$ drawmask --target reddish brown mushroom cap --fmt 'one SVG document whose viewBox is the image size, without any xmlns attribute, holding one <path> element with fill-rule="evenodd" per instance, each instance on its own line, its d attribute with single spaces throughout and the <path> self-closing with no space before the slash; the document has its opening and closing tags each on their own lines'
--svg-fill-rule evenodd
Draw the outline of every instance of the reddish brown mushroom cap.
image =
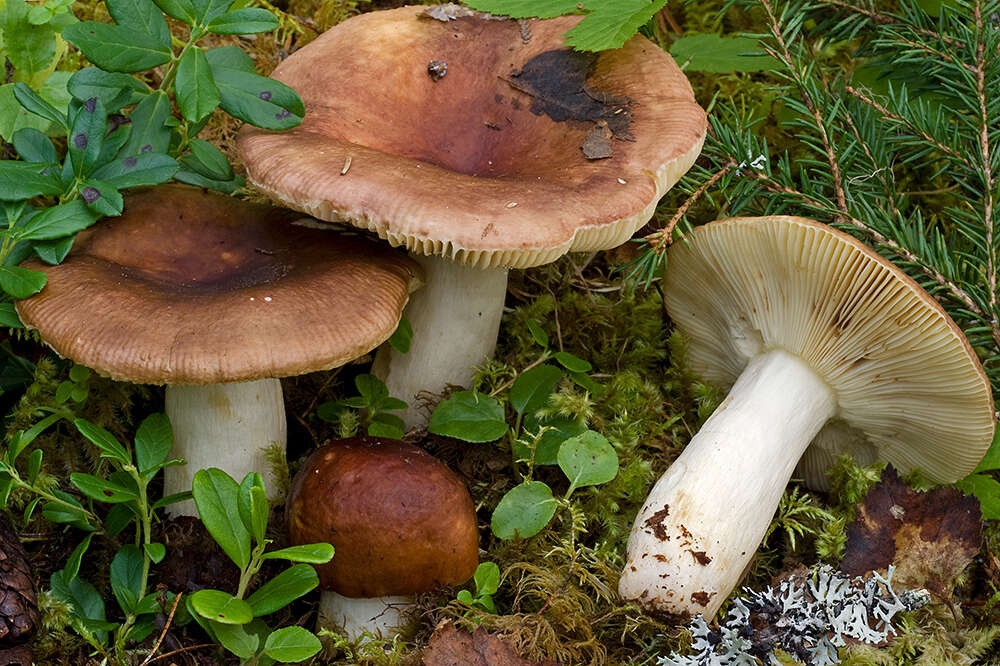
<svg viewBox="0 0 1000 666">
<path fill-rule="evenodd" d="M 464 484 L 444 464 L 420 448 L 399 441 L 362 436 L 329 443 L 313 452 L 293 480 L 286 507 L 290 540 L 296 544 L 327 542 L 335 547 L 335 557 L 329 564 L 316 566 L 322 586 L 350 598 L 367 598 L 424 593 L 441 584 L 460 584 L 470 579 L 478 563 L 478 534 L 474 504 Z"/>
<path fill-rule="evenodd" d="M 706 134 L 705 112 L 696 104 L 688 81 L 669 55 L 641 36 L 619 49 L 590 55 L 567 50 L 563 36 L 581 17 L 519 22 L 473 15 L 442 22 L 425 16 L 424 7 L 407 7 L 357 16 L 333 28 L 283 62 L 272 76 L 298 90 L 306 105 L 306 117 L 299 127 L 279 134 L 244 125 L 237 141 L 252 182 L 280 202 L 325 220 L 345 220 L 418 253 L 446 256 L 474 266 L 525 267 L 547 263 L 567 252 L 616 247 L 649 219 L 659 198 L 693 164 Z M 605 121 L 614 130 L 611 158 L 589 160 L 581 148 L 596 122 Z M 447 73 L 437 81 L 427 73 L 431 60 L 447 63 Z M 570 119 L 554 119 L 568 108 L 577 109 Z M 604 115 L 580 121 L 587 113 Z"/>
<path fill-rule="evenodd" d="M 23 265 L 45 271 L 49 280 L 41 293 L 17 303 L 18 313 L 27 326 L 37 329 L 56 352 L 113 378 L 137 383 L 204 384 L 290 376 L 338 366 L 373 349 L 393 333 L 412 287 L 419 282 L 420 268 L 405 255 L 351 231 L 336 233 L 292 224 L 301 215 L 183 186 L 161 186 L 129 196 L 122 217 L 109 219 L 79 234 L 67 259 L 59 266 L 45 266 L 33 259 Z"/>
</svg>

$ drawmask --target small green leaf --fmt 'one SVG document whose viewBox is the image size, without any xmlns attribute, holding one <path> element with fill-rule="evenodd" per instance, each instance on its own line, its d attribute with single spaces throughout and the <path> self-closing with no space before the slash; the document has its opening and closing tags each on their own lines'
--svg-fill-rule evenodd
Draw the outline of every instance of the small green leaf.
<svg viewBox="0 0 1000 666">
<path fill-rule="evenodd" d="M 542 481 L 528 481 L 515 487 L 501 498 L 491 518 L 491 530 L 500 539 L 528 538 L 540 532 L 548 523 L 556 511 L 557 505 L 550 488 Z"/>
<path fill-rule="evenodd" d="M 524 372 L 518 376 L 511 387 L 510 396 L 511 406 L 520 414 L 535 412 L 545 406 L 553 392 L 557 383 L 563 378 L 564 374 L 559 368 L 549 365 L 541 365 Z"/>
<path fill-rule="evenodd" d="M 253 610 L 253 616 L 258 617 L 267 615 L 280 609 L 316 588 L 320 582 L 314 566 L 303 563 L 294 565 L 272 578 L 247 598 L 247 602 Z"/>
<path fill-rule="evenodd" d="M 464 3 L 477 10 L 517 18 L 552 18 L 577 12 L 579 0 L 472 0 Z"/>
<path fill-rule="evenodd" d="M 405 434 L 404 423 L 401 418 L 395 416 L 390 414 L 380 414 L 375 417 L 381 420 L 373 420 L 368 426 L 366 430 L 367 434 L 372 437 L 392 439 L 401 439 Z M 399 423 L 386 423 L 385 419 L 395 419 Z"/>
<path fill-rule="evenodd" d="M 138 469 L 141 474 L 145 474 L 157 468 L 167 460 L 173 444 L 173 434 L 171 425 L 166 415 L 162 413 L 154 413 L 143 420 L 136 432 L 135 439 L 135 450 Z"/>
<path fill-rule="evenodd" d="M 132 126 L 132 130 L 128 140 L 120 152 L 120 157 L 138 157 L 147 153 L 158 154 L 164 154 L 168 152 L 171 138 L 171 132 L 167 122 L 172 117 L 170 98 L 162 91 L 156 91 L 140 100 L 129 116 Z"/>
<path fill-rule="evenodd" d="M 69 26 L 63 30 L 62 37 L 78 48 L 90 62 L 105 70 L 115 72 L 138 72 L 153 68 L 168 62 L 172 56 L 169 40 L 165 43 L 149 40 L 144 40 L 144 36 L 135 32 L 132 28 L 90 21 L 86 21 Z"/>
<path fill-rule="evenodd" d="M 245 528 L 259 541 L 263 540 L 255 528 L 255 523 L 259 521 L 259 516 L 255 516 L 255 508 L 259 513 L 260 509 L 254 505 L 252 492 L 254 488 L 264 489 L 263 477 L 257 472 L 249 472 L 240 483 L 237 498 L 237 505 L 240 518 Z M 267 513 L 265 509 L 263 522 L 266 528 Z"/>
<path fill-rule="evenodd" d="M 43 261 L 51 265 L 55 265 L 61 263 L 68 254 L 72 247 L 76 236 L 70 235 L 60 238 L 43 241 L 34 241 L 32 248 L 36 255 Z"/>
<path fill-rule="evenodd" d="M 173 178 L 179 182 L 209 189 L 231 195 L 245 185 L 245 179 L 239 175 L 234 175 L 230 180 L 218 180 L 207 177 L 192 168 L 184 168 L 191 166 L 194 160 L 190 154 L 181 158 L 181 162 L 184 166 L 175 173 Z"/>
<path fill-rule="evenodd" d="M 559 449 L 558 464 L 571 483 L 567 495 L 572 492 L 575 488 L 605 483 L 611 480 L 617 475 L 619 466 L 618 456 L 610 442 L 601 434 L 589 430 L 581 434 L 566 440 Z"/>
<path fill-rule="evenodd" d="M 213 70 L 220 68 L 233 69 L 249 73 L 255 73 L 254 61 L 247 53 L 237 46 L 224 46 L 206 50 L 206 57 Z"/>
<path fill-rule="evenodd" d="M 0 289 L 16 299 L 25 299 L 42 290 L 46 283 L 46 275 L 41 272 L 23 268 L 0 265 Z"/>
<path fill-rule="evenodd" d="M 266 633 L 266 624 L 263 628 L 257 627 L 258 631 L 250 631 L 255 623 L 264 624 L 261 622 L 255 621 L 248 624 L 230 624 L 212 623 L 211 627 L 217 641 L 225 648 L 242 660 L 248 660 L 256 655 L 262 643 L 261 633 Z"/>
<path fill-rule="evenodd" d="M 589 12 L 580 23 L 566 33 L 566 44 L 578 50 L 595 51 L 620 48 L 629 39 L 648 21 L 667 4 L 667 0 L 618 0 L 612 4 L 604 0 L 584 0 L 579 4 Z"/>
<path fill-rule="evenodd" d="M 474 582 L 476 587 L 477 595 L 493 595 L 499 588 L 501 577 L 500 569 L 497 564 L 493 562 L 483 562 L 478 565 L 474 575 Z"/>
<path fill-rule="evenodd" d="M 114 537 L 127 527 L 136 517 L 134 505 L 130 503 L 120 503 L 112 506 L 106 515 L 104 521 L 104 526 L 107 536 Z"/>
<path fill-rule="evenodd" d="M 217 17 L 223 14 L 234 4 L 234 0 L 194 0 L 196 22 L 200 25 L 206 25 L 210 23 Z"/>
<path fill-rule="evenodd" d="M 43 456 L 43 449 L 36 449 L 30 454 L 29 458 L 27 480 L 28 484 L 33 486 L 37 480 L 41 467 Z"/>
<path fill-rule="evenodd" d="M 413 331 L 412 325 L 404 315 L 400 320 L 393 334 L 389 337 L 388 341 L 394 350 L 402 354 L 408 353 L 412 342 Z"/>
<path fill-rule="evenodd" d="M 537 344 L 544 348 L 548 348 L 549 340 L 548 336 L 535 319 L 528 319 L 525 323 L 532 338 Z"/>
<path fill-rule="evenodd" d="M 299 562 L 313 564 L 320 564 L 328 562 L 334 557 L 334 548 L 331 544 L 325 543 L 316 543 L 293 546 L 278 550 L 265 553 L 262 559 L 281 559 L 295 562 Z"/>
<path fill-rule="evenodd" d="M 355 377 L 354 383 L 360 395 L 364 398 L 365 402 L 364 407 L 374 407 L 380 404 L 385 398 L 389 397 L 389 392 L 385 384 L 379 379 L 373 375 L 369 374 L 360 374 Z"/>
<path fill-rule="evenodd" d="M 182 160 L 183 164 L 197 171 L 208 178 L 223 181 L 232 179 L 234 175 L 230 164 L 224 153 L 212 144 L 201 139 L 193 139 L 188 143 L 191 154 L 187 159 Z"/>
<path fill-rule="evenodd" d="M 69 126 L 65 113 L 58 110 L 23 82 L 14 83 L 13 93 L 18 103 L 27 111 L 48 120 L 64 130 L 68 130 Z"/>
<path fill-rule="evenodd" d="M 292 663 L 304 661 L 319 653 L 322 648 L 320 640 L 311 632 L 301 626 L 291 626 L 278 629 L 268 635 L 264 645 L 264 654 L 280 662 Z"/>
<path fill-rule="evenodd" d="M 128 613 L 134 613 L 140 598 L 143 577 L 144 559 L 138 547 L 133 544 L 127 544 L 119 549 L 112 561 L 110 569 L 110 582 L 113 593 L 118 601 L 121 608 Z"/>
<path fill-rule="evenodd" d="M 92 375 L 92 371 L 84 365 L 74 364 L 69 371 L 69 377 L 72 382 L 79 384 L 88 380 Z"/>
<path fill-rule="evenodd" d="M 0 327 L 5 327 L 9 328 L 20 329 L 24 327 L 23 323 L 20 320 L 13 303 L 7 302 L 2 302 L 0 305 Z"/>
<path fill-rule="evenodd" d="M 559 416 L 554 416 L 540 419 L 530 412 L 526 417 L 524 423 L 524 431 L 531 435 L 535 435 L 544 427 L 546 428 L 535 444 L 535 449 L 533 461 L 535 465 L 557 465 L 557 457 L 559 448 L 566 439 L 581 434 L 587 430 L 586 425 L 577 420 Z M 514 452 L 518 459 L 529 459 L 531 453 L 527 447 L 517 440 L 514 444 Z"/>
<path fill-rule="evenodd" d="M 56 175 L 56 165 L 49 163 L 36 163 L 7 160 L 0 160 L 0 200 L 11 201 L 31 198 L 42 195 L 56 195 L 62 193 L 62 186 Z"/>
<path fill-rule="evenodd" d="M 109 503 L 119 503 L 137 500 L 139 496 L 128 488 L 86 473 L 71 473 L 70 478 L 71 482 L 84 494 L 96 500 Z"/>
<path fill-rule="evenodd" d="M 553 357 L 558 363 L 571 372 L 582 373 L 591 372 L 592 366 L 589 362 L 574 355 L 568 352 L 562 351 L 554 353 Z"/>
<path fill-rule="evenodd" d="M 129 104 L 135 104 L 151 92 L 148 86 L 137 78 L 128 74 L 115 72 L 108 72 L 96 67 L 87 67 L 74 73 L 69 80 L 68 87 L 69 92 L 78 100 L 83 101 L 93 97 L 99 98 L 108 112 L 114 112 Z"/>
<path fill-rule="evenodd" d="M 503 408 L 497 400 L 488 395 L 470 391 L 460 391 L 453 394 L 439 404 L 432 414 L 427 430 L 434 434 L 452 437 L 468 442 L 492 442 L 502 437 L 507 431 L 508 426 L 504 418 Z"/>
<path fill-rule="evenodd" d="M 669 51 L 679 65 L 687 71 L 701 71 L 715 73 L 756 72 L 778 69 L 779 62 L 765 53 L 755 38 L 712 34 L 693 34 L 689 33 L 673 42 Z"/>
<path fill-rule="evenodd" d="M 117 189 L 123 189 L 132 187 L 158 185 L 167 181 L 179 170 L 179 164 L 170 156 L 163 154 L 150 152 L 134 157 L 130 156 L 117 159 L 99 168 L 93 173 L 93 177 L 104 181 Z"/>
<path fill-rule="evenodd" d="M 229 11 L 213 19 L 207 26 L 208 31 L 217 34 L 250 34 L 268 32 L 277 29 L 279 24 L 277 19 L 269 10 L 256 8 L 248 8 Z"/>
<path fill-rule="evenodd" d="M 126 449 L 105 429 L 82 419 L 75 419 L 74 424 L 80 433 L 94 444 L 102 452 L 100 457 L 108 457 L 118 461 L 123 466 L 131 464 L 131 459 Z"/>
<path fill-rule="evenodd" d="M 36 162 L 56 165 L 59 159 L 56 149 L 49 137 L 37 129 L 26 127 L 16 131 L 11 139 L 15 149 L 20 157 L 27 162 Z"/>
<path fill-rule="evenodd" d="M 975 496 L 979 501 L 983 519 L 988 520 L 1000 520 L 1000 483 L 990 475 L 984 474 L 972 474 L 955 483 L 958 488 L 967 494 Z"/>
<path fill-rule="evenodd" d="M 81 198 L 89 209 L 96 215 L 103 216 L 119 216 L 123 211 L 124 201 L 120 192 L 110 184 L 93 178 L 88 178 L 81 185 L 80 192 Z"/>
<path fill-rule="evenodd" d="M 220 93 L 220 106 L 228 113 L 234 117 L 261 128 L 276 130 L 288 129 L 301 123 L 305 110 L 301 99 L 293 89 L 273 79 L 240 70 L 214 66 L 211 61 L 213 77 Z"/>
<path fill-rule="evenodd" d="M 72 581 L 78 575 L 83 556 L 89 548 L 94 533 L 88 533 L 85 537 L 74 549 L 70 555 L 63 570 L 64 578 L 66 582 Z"/>
<path fill-rule="evenodd" d="M 1000 428 L 995 433 L 990 447 L 985 455 L 974 470 L 976 472 L 986 472 L 1000 469 Z"/>
<path fill-rule="evenodd" d="M 176 85 L 178 105 L 184 118 L 192 122 L 197 122 L 209 114 L 219 105 L 220 99 L 219 91 L 212 76 L 204 51 L 196 47 L 191 47 L 181 57 L 177 69 Z"/>
<path fill-rule="evenodd" d="M 10 463 L 13 464 L 26 447 L 30 445 L 42 432 L 61 418 L 60 414 L 51 414 L 33 425 L 27 430 L 18 432 L 15 438 L 9 446 Z"/>
<path fill-rule="evenodd" d="M 217 468 L 201 469 L 195 474 L 193 482 L 193 497 L 203 523 L 208 531 L 223 550 L 240 569 L 244 569 L 249 564 L 251 555 L 251 534 L 240 519 L 238 502 L 239 486 L 228 474 Z"/>
<path fill-rule="evenodd" d="M 90 226 L 99 218 L 98 214 L 88 208 L 85 202 L 81 198 L 48 208 L 34 217 L 26 224 L 16 230 L 15 237 L 22 240 L 45 240 L 58 238 L 76 233 Z"/>
<path fill-rule="evenodd" d="M 167 22 L 158 7 L 150 0 L 105 0 L 106 6 L 112 18 L 118 25 L 131 31 L 137 43 L 146 44 L 154 44 L 160 47 L 169 47 L 171 43 L 171 34 Z"/>
<path fill-rule="evenodd" d="M 146 554 L 153 563 L 160 563 L 166 555 L 166 548 L 164 544 L 156 542 L 152 543 L 144 544 L 144 550 Z"/>
<path fill-rule="evenodd" d="M 86 99 L 72 115 L 70 134 L 67 138 L 67 151 L 74 168 L 74 172 L 78 178 L 89 174 L 93 169 L 101 152 L 103 141 L 108 128 L 107 113 L 102 102 L 97 96 Z"/>
<path fill-rule="evenodd" d="M 219 590 L 209 589 L 201 589 L 192 594 L 191 603 L 195 611 L 204 618 L 223 624 L 245 624 L 253 620 L 253 611 L 248 602 L 241 600 L 228 593 Z"/>
<path fill-rule="evenodd" d="M 173 18 L 184 22 L 193 25 L 196 19 L 197 13 L 191 1 L 192 0 L 153 0 L 156 4 L 164 13 Z"/>
</svg>

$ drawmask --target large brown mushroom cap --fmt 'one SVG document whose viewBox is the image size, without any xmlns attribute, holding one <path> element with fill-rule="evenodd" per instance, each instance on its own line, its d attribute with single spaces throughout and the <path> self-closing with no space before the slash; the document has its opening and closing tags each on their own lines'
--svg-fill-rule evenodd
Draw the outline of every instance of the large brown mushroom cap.
<svg viewBox="0 0 1000 666">
<path fill-rule="evenodd" d="M 417 253 L 445 256 L 475 266 L 516 268 L 544 264 L 568 252 L 616 247 L 649 219 L 659 198 L 693 164 L 706 132 L 705 112 L 695 102 L 690 85 L 671 57 L 643 37 L 634 37 L 621 49 L 594 54 L 577 53 L 565 48 L 563 34 L 580 20 L 580 16 L 519 22 L 471 15 L 445 22 L 428 17 L 421 6 L 363 14 L 340 24 L 285 60 L 272 75 L 300 92 L 307 109 L 302 125 L 280 134 L 245 125 L 237 139 L 251 182 L 275 199 L 324 220 L 347 221 Z M 597 121 L 606 121 L 615 134 L 611 158 L 588 160 L 581 148 Z M 435 82 L 427 72 L 430 60 L 447 63 L 447 74 Z M 597 114 L 586 121 L 571 118 Z"/>
<path fill-rule="evenodd" d="M 687 339 L 688 364 L 706 380 L 729 388 L 751 358 L 772 349 L 782 349 L 800 357 L 834 391 L 838 412 L 819 438 L 821 446 L 807 449 L 801 466 L 814 486 L 821 480 L 818 468 L 836 459 L 837 448 L 888 461 L 904 471 L 919 467 L 933 480 L 950 483 L 970 473 L 990 446 L 994 432 L 994 409 L 990 385 L 977 356 L 962 332 L 935 300 L 901 270 L 854 238 L 813 220 L 787 216 L 724 219 L 696 228 L 687 241 L 672 246 L 665 278 L 665 302 L 670 316 Z"/>
<path fill-rule="evenodd" d="M 316 566 L 322 586 L 347 597 L 362 598 L 420 594 L 442 584 L 460 584 L 470 579 L 478 563 L 478 532 L 473 502 L 464 484 L 441 462 L 420 448 L 400 441 L 363 436 L 329 443 L 313 452 L 292 482 L 286 512 L 290 541 L 297 544 L 327 542 L 335 547 L 335 556 L 329 564 Z"/>
<path fill-rule="evenodd" d="M 338 366 L 373 349 L 393 333 L 412 287 L 419 281 L 420 268 L 406 256 L 349 230 L 339 233 L 292 224 L 300 215 L 286 210 L 249 204 L 229 197 L 182 186 L 159 186 L 127 197 L 124 215 L 105 221 L 79 234 L 67 259 L 59 266 L 46 266 L 34 259 L 23 265 L 45 271 L 49 280 L 41 293 L 17 303 L 18 313 L 27 326 L 37 329 L 56 352 L 115 379 L 138 383 L 207 384 L 297 375 Z"/>
</svg>

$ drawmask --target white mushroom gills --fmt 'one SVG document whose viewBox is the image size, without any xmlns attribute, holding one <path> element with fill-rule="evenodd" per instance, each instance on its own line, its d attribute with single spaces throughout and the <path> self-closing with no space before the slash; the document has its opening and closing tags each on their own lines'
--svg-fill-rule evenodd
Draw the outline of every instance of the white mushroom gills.
<svg viewBox="0 0 1000 666">
<path fill-rule="evenodd" d="M 194 475 L 198 470 L 212 467 L 220 468 L 239 482 L 251 471 L 261 472 L 270 495 L 277 491 L 277 483 L 269 472 L 272 468 L 266 450 L 277 445 L 284 452 L 286 445 L 286 420 L 280 381 L 271 377 L 262 380 L 205 385 L 167 385 L 165 399 L 165 409 L 174 433 L 172 457 L 185 459 L 188 464 L 168 467 L 164 470 L 164 496 L 191 490 Z M 194 503 L 189 500 L 171 505 L 166 509 L 170 515 L 198 515 Z"/>
<path fill-rule="evenodd" d="M 721 603 L 738 582 L 761 541 L 797 461 L 815 435 L 836 410 L 833 392 L 801 359 L 779 349 L 753 357 L 726 398 L 651 491 L 630 533 L 627 564 L 618 587 L 623 597 L 658 606 L 662 602 L 702 612 Z"/>
<path fill-rule="evenodd" d="M 492 357 L 495 348 L 505 300 L 508 271 L 504 268 L 480 268 L 467 266 L 443 257 L 414 254 L 410 256 L 425 269 L 425 286 L 411 296 L 404 313 L 413 330 L 412 345 L 406 354 L 399 353 L 387 343 L 380 347 L 372 372 L 386 383 L 390 395 L 407 402 L 408 408 L 401 415 L 407 428 L 427 423 L 426 410 L 422 408 L 423 394 L 432 397 L 432 403 L 450 384 L 470 388 L 476 368 Z"/>
<path fill-rule="evenodd" d="M 686 365 L 712 383 L 733 390 L 660 481 L 635 521 L 619 590 L 624 597 L 651 611 L 711 617 L 736 585 L 755 552 L 796 463 L 814 483 L 823 465 L 835 460 L 840 448 L 871 460 L 886 460 L 904 472 L 919 467 L 929 479 L 948 484 L 970 473 L 988 449 L 995 429 L 990 384 L 963 333 L 929 295 L 896 267 L 848 235 L 805 218 L 774 216 L 722 220 L 700 227 L 670 249 L 664 286 L 666 308 L 687 342 Z M 670 536 L 669 546 L 650 543 L 654 535 Z M 823 444 L 815 453 L 809 445 L 815 437 Z"/>
</svg>

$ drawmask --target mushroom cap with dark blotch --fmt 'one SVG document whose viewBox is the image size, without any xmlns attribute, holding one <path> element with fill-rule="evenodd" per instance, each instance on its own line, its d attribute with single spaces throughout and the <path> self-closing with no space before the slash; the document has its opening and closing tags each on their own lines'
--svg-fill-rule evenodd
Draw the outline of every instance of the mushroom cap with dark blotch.
<svg viewBox="0 0 1000 666">
<path fill-rule="evenodd" d="M 937 302 L 901 270 L 851 236 L 809 219 L 783 216 L 723 219 L 697 228 L 670 249 L 664 289 L 667 311 L 687 340 L 687 360 L 691 368 L 709 382 L 731 387 L 750 358 L 766 350 L 780 348 L 801 357 L 833 390 L 838 409 L 831 423 L 840 435 L 826 437 L 820 459 L 834 460 L 836 442 L 844 440 L 853 451 L 858 433 L 865 435 L 879 458 L 905 470 L 919 468 L 934 481 L 953 482 L 971 472 L 990 446 L 994 430 L 994 412 L 990 384 L 976 355 L 965 336 Z M 818 476 L 809 447 L 799 468 L 812 477 Z"/>
<path fill-rule="evenodd" d="M 290 539 L 295 544 L 326 542 L 333 544 L 336 554 L 330 563 L 316 566 L 322 587 L 353 599 L 424 593 L 442 584 L 462 584 L 472 576 L 478 564 L 478 532 L 474 504 L 464 484 L 446 465 L 418 447 L 396 440 L 361 436 L 324 444 L 311 454 L 293 480 L 286 505 L 286 518 Z"/>
<path fill-rule="evenodd" d="M 417 253 L 444 256 L 474 266 L 520 268 L 545 264 L 568 252 L 617 247 L 649 220 L 660 197 L 686 172 L 699 154 L 706 132 L 706 115 L 696 102 L 689 83 L 669 54 L 639 35 L 619 49 L 589 55 L 565 48 L 563 34 L 580 20 L 580 16 L 522 22 L 470 15 L 445 22 L 426 17 L 422 6 L 361 14 L 334 27 L 281 63 L 272 76 L 296 89 L 305 101 L 306 115 L 300 126 L 278 133 L 244 125 L 237 140 L 251 182 L 279 202 L 325 220 L 345 220 Z M 611 158 L 587 160 L 581 148 L 597 119 L 615 129 Z M 447 74 L 435 82 L 426 70 L 433 59 L 447 63 Z M 572 118 L 595 116 L 590 120 L 555 120 L 570 109 Z"/>
<path fill-rule="evenodd" d="M 156 384 L 207 384 L 296 375 L 339 366 L 375 348 L 394 332 L 411 289 L 419 284 L 421 269 L 409 257 L 349 228 L 338 233 L 293 224 L 302 214 L 278 208 L 250 204 L 230 197 L 185 186 L 159 186 L 126 197 L 124 215 L 105 220 L 79 234 L 64 263 L 51 267 L 33 259 L 21 265 L 47 273 L 47 284 L 40 293 L 15 304 L 20 317 L 59 354 L 117 380 Z"/>
</svg>

